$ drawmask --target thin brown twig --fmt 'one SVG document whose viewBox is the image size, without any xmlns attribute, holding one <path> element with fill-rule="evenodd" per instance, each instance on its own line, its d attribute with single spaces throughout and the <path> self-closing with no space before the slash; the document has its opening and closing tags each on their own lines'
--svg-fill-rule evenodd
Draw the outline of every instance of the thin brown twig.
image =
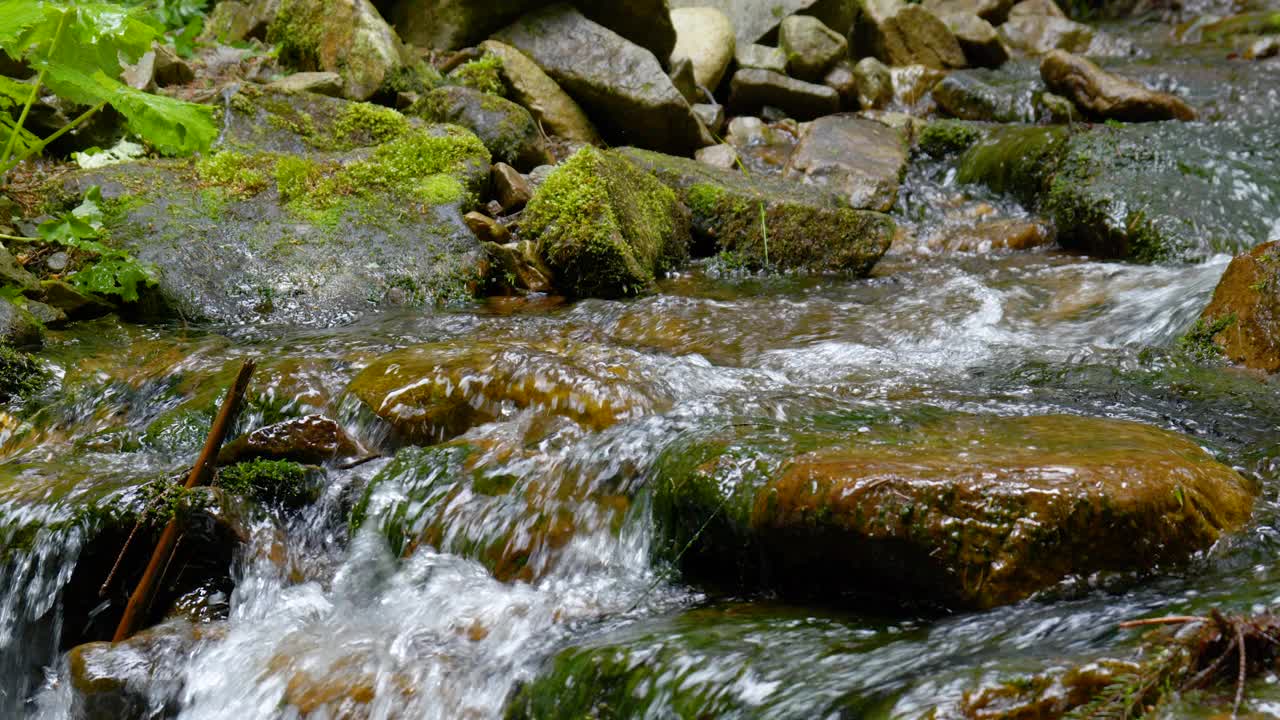
<svg viewBox="0 0 1280 720">
<path fill-rule="evenodd" d="M 1157 625 L 1182 624 L 1186 624 L 1194 622 L 1208 622 L 1209 618 L 1198 616 L 1165 616 L 1163 617 L 1151 618 L 1132 620 L 1120 622 L 1118 626 L 1121 629 L 1130 629 L 1138 627 Z"/>
<path fill-rule="evenodd" d="M 1236 627 L 1236 643 L 1239 657 L 1236 687 L 1231 720 L 1237 720 L 1240 707 L 1243 700 L 1245 686 L 1247 662 L 1243 623 L 1237 622 Z"/>
</svg>

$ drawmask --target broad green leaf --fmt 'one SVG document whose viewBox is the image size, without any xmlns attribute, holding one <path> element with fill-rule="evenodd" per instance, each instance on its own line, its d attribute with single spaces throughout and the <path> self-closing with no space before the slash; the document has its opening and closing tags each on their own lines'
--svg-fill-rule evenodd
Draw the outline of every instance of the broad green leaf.
<svg viewBox="0 0 1280 720">
<path fill-rule="evenodd" d="M 163 30 L 143 8 L 129 8 L 113 3 L 75 2 L 62 37 L 51 58 L 54 64 L 76 67 L 87 73 L 100 71 L 111 77 L 118 77 L 122 69 L 121 62 L 133 63 L 151 47 L 152 42 Z"/>
<path fill-rule="evenodd" d="M 149 269 L 127 255 L 117 252 L 102 257 L 96 262 L 73 274 L 70 278 L 71 282 L 82 289 L 95 293 L 120 296 L 125 302 L 136 302 L 139 298 L 138 290 L 140 286 L 149 286 L 155 282 Z"/>
<path fill-rule="evenodd" d="M 48 34 L 52 36 L 52 26 L 56 26 L 57 18 L 60 14 L 59 9 L 35 0 L 0 0 L 0 17 L 3 21 L 0 25 L 0 48 L 15 59 L 20 59 L 27 49 L 32 28 L 43 23 L 48 24 L 52 21 Z"/>
<path fill-rule="evenodd" d="M 32 91 L 32 85 L 0 75 L 0 109 L 22 105 L 26 102 Z"/>
</svg>

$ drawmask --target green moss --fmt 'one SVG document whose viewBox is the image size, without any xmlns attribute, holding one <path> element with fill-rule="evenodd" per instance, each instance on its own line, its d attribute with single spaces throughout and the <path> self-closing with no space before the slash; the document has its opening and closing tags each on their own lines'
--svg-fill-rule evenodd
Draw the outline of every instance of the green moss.
<svg viewBox="0 0 1280 720">
<path fill-rule="evenodd" d="M 983 138 L 984 132 L 980 127 L 969 122 L 954 120 L 937 120 L 927 124 L 921 132 L 918 141 L 918 148 L 924 153 L 936 158 L 964 151 Z"/>
<path fill-rule="evenodd" d="M 333 124 L 333 134 L 340 147 L 351 147 L 353 142 L 363 145 L 378 145 L 396 138 L 409 129 L 408 121 L 402 114 L 390 108 L 363 102 L 347 104 L 342 113 Z"/>
<path fill-rule="evenodd" d="M 273 157 L 264 153 L 249 155 L 231 150 L 225 150 L 202 157 L 195 165 L 197 176 L 202 184 L 218 186 L 239 197 L 251 197 L 269 187 L 269 174 L 275 161 Z"/>
<path fill-rule="evenodd" d="M 0 401 L 6 401 L 16 398 L 25 398 L 39 391 L 43 386 L 47 378 L 46 373 L 30 355 L 4 345 L 0 345 Z"/>
<path fill-rule="evenodd" d="M 1186 333 L 1178 341 L 1179 348 L 1198 360 L 1208 360 L 1222 357 L 1223 351 L 1215 341 L 1217 335 L 1237 322 L 1236 314 L 1232 313 L 1209 321 L 1204 318 L 1199 318 Z"/>
<path fill-rule="evenodd" d="M 726 197 L 726 191 L 722 187 L 708 183 L 699 183 L 691 186 L 686 193 L 685 199 L 692 212 L 698 215 L 707 216 L 714 214 Z"/>
<path fill-rule="evenodd" d="M 466 192 L 461 183 L 453 175 L 443 174 L 433 175 L 423 180 L 417 190 L 418 196 L 429 205 L 443 205 L 463 202 Z"/>
<path fill-rule="evenodd" d="M 1061 127 L 1005 126 L 994 132 L 985 139 L 969 148 L 961 158 L 957 178 L 960 183 L 982 183 L 996 191 L 1010 193 L 1027 202 L 1034 202 L 1052 177 L 1063 154 L 1067 137 L 1067 131 Z"/>
<path fill-rule="evenodd" d="M 302 0 L 281 0 L 278 10 L 267 31 L 267 41 L 279 46 L 278 57 L 283 64 L 303 70 L 315 70 L 320 68 L 318 53 L 322 24 L 302 10 Z"/>
<path fill-rule="evenodd" d="M 280 158 L 275 167 L 274 173 L 281 202 L 289 202 L 305 198 L 311 191 L 321 174 L 319 166 L 313 161 L 299 156 L 285 156 Z"/>
<path fill-rule="evenodd" d="M 297 463 L 289 461 L 256 459 L 222 468 L 218 472 L 216 484 L 230 492 L 265 502 L 291 507 L 297 507 L 314 501 L 317 496 L 317 489 L 305 467 Z"/>
<path fill-rule="evenodd" d="M 418 130 L 406 133 L 392 141 L 379 146 L 369 159 L 352 164 L 342 171 L 342 176 L 355 188 L 378 187 L 406 196 L 425 199 L 444 197 L 442 180 L 433 176 L 458 173 L 464 170 L 469 163 L 480 162 L 487 166 L 491 161 L 491 156 L 481 141 L 473 134 L 461 128 L 449 128 L 441 135 Z"/>
<path fill-rule="evenodd" d="M 465 63 L 450 73 L 449 79 L 457 84 L 473 88 L 482 92 L 498 95 L 505 95 L 506 87 L 502 79 L 502 61 L 500 57 L 492 53 L 486 52 L 481 58 Z"/>
</svg>

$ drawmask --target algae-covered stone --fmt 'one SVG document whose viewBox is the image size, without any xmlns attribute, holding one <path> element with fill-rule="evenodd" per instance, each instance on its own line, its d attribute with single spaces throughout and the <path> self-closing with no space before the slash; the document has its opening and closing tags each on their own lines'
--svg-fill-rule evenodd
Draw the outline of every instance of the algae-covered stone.
<svg viewBox="0 0 1280 720">
<path fill-rule="evenodd" d="M 958 180 L 963 183 L 980 182 L 997 191 L 1009 193 L 1028 203 L 1035 203 L 1051 179 L 1064 150 L 1069 133 L 1063 128 L 1010 125 L 992 130 L 978 143 L 971 145 L 959 162 Z"/>
<path fill-rule="evenodd" d="M 511 46 L 492 40 L 486 40 L 481 47 L 486 51 L 500 58 L 502 62 L 500 71 L 508 90 L 510 98 L 529 110 L 541 126 L 548 134 L 583 143 L 597 145 L 601 143 L 599 135 L 590 120 L 574 100 L 549 76 L 524 53 Z"/>
<path fill-rule="evenodd" d="M 348 391 L 389 424 L 400 438 L 410 442 L 426 444 L 448 440 L 475 426 L 498 419 L 514 411 L 529 408 L 570 418 L 596 431 L 640 413 L 653 411 L 658 401 L 627 380 L 624 372 L 605 360 L 609 356 L 601 348 L 558 342 L 532 343 L 506 343 L 471 341 L 464 343 L 444 342 L 404 348 L 379 357 L 354 378 Z"/>
<path fill-rule="evenodd" d="M 667 549 L 688 548 L 679 561 L 687 578 L 744 588 L 769 587 L 791 594 L 837 598 L 847 594 L 956 608 L 986 608 L 1017 601 L 1069 578 L 1103 572 L 1142 572 L 1181 561 L 1243 525 L 1250 516 L 1254 494 L 1248 482 L 1189 438 L 1139 423 L 1071 416 L 991 417 L 924 411 L 904 419 L 844 418 L 801 424 L 749 423 L 695 432 L 667 448 L 654 476 L 653 507 Z"/>
<path fill-rule="evenodd" d="M 256 429 L 239 437 L 225 445 L 218 454 L 218 463 L 222 465 L 234 464 L 256 459 L 287 460 L 304 463 L 317 464 L 355 455 L 359 450 L 358 446 L 338 423 L 331 419 L 320 415 L 309 415 L 301 418 L 294 418 Z"/>
<path fill-rule="evenodd" d="M 1197 119 L 1197 111 L 1180 98 L 1169 93 L 1154 91 L 1132 80 L 1104 71 L 1088 60 L 1060 50 L 1053 50 L 1041 60 L 1040 71 L 1046 85 L 1052 91 L 1070 99 L 1088 116 L 1095 119 L 1112 119 L 1131 122 L 1140 122 L 1176 119 L 1186 121 Z"/>
<path fill-rule="evenodd" d="M 6 345 L 16 347 L 39 347 L 43 341 L 44 331 L 41 325 L 30 312 L 20 305 L 6 298 L 0 297 L 0 345 Z"/>
<path fill-rule="evenodd" d="M 0 403 L 27 396 L 39 390 L 45 379 L 45 373 L 40 366 L 29 354 L 14 349 L 4 344 L 0 344 Z"/>
<path fill-rule="evenodd" d="M 941 110 L 953 117 L 965 120 L 1004 122 L 1029 121 L 1031 92 L 1030 87 L 1007 83 L 997 83 L 991 72 L 984 70 L 953 71 L 933 87 L 932 95 Z"/>
<path fill-rule="evenodd" d="M 538 188 L 523 214 L 522 233 L 538 244 L 540 253 L 554 273 L 557 288 L 577 297 L 617 297 L 647 292 L 658 275 L 675 268 L 688 257 L 690 238 L 688 217 L 669 188 L 621 156 L 585 147 L 563 164 Z"/>
<path fill-rule="evenodd" d="M 933 157 L 938 158 L 967 150 L 985 136 L 989 127 L 977 123 L 955 120 L 941 119 L 928 122 L 918 132 L 915 138 L 916 147 L 921 151 Z"/>
<path fill-rule="evenodd" d="M 479 245 L 461 218 L 486 188 L 491 158 L 479 138 L 456 126 L 411 127 L 409 120 L 393 110 L 313 95 L 290 95 L 243 91 L 229 102 L 223 148 L 197 161 L 142 161 L 75 173 L 65 183 L 76 193 L 97 184 L 114 209 L 107 223 L 107 238 L 158 270 L 158 291 L 172 312 L 190 320 L 323 324 L 346 322 L 381 305 L 456 302 L 470 297 L 481 257 Z"/>
<path fill-rule="evenodd" d="M 677 152 L 690 152 L 714 143 L 653 54 L 629 42 L 620 35 L 591 20 L 567 4 L 558 4 L 529 14 L 497 33 L 494 38 L 524 52 L 584 107 L 605 133 L 624 142 Z"/>
<path fill-rule="evenodd" d="M 630 148 L 620 151 L 672 187 L 692 211 L 694 230 L 749 266 L 847 273 L 866 275 L 888 248 L 896 226 L 888 216 L 875 212 L 850 209 L 840 194 L 794 181 L 746 175 L 736 170 L 722 169 L 691 160 Z"/>
<path fill-rule="evenodd" d="M 827 187 L 844 198 L 849 207 L 887 212 L 895 204 L 901 179 L 907 168 L 908 134 L 878 122 L 851 114 L 840 114 L 820 118 L 809 124 L 796 147 L 784 172 L 784 176 Z"/>
<path fill-rule="evenodd" d="M 431 122 L 456 124 L 474 132 L 483 142 L 495 161 L 508 163 L 526 171 L 549 161 L 549 156 L 538 127 L 532 116 L 525 108 L 500 96 L 461 86 L 447 86 L 433 90 L 407 110 L 408 114 L 420 117 Z"/>
<path fill-rule="evenodd" d="M 267 31 L 268 41 L 280 44 L 282 61 L 301 70 L 324 70 L 340 74 L 344 80 L 343 91 L 346 97 L 357 100 L 369 99 L 404 63 L 403 50 L 399 39 L 369 0 L 280 0 L 279 8 Z"/>
<path fill-rule="evenodd" d="M 1230 361 L 1270 373 L 1280 372 L 1280 242 L 1269 242 L 1233 259 L 1216 288 L 1212 300 L 1203 312 L 1190 334 L 1202 334 L 1205 341 L 1214 343 Z"/>
</svg>

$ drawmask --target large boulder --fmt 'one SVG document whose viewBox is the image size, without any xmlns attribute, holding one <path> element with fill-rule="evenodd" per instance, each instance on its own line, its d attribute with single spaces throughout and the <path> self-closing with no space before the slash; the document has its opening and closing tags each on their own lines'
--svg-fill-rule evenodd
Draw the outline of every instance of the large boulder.
<svg viewBox="0 0 1280 720">
<path fill-rule="evenodd" d="M 847 40 L 843 35 L 832 30 L 815 17 L 796 15 L 783 20 L 779 33 L 779 47 L 786 55 L 788 72 L 794 77 L 809 81 L 820 80 L 836 62 L 847 57 L 849 49 Z"/>
<path fill-rule="evenodd" d="M 396 70 L 404 65 L 404 50 L 398 37 L 382 18 L 370 0 L 280 0 L 278 9 L 267 30 L 267 40 L 280 45 L 280 57 L 283 62 L 301 70 L 337 72 L 343 79 L 343 92 L 346 97 L 357 100 L 365 100 L 377 92 Z"/>
<path fill-rule="evenodd" d="M 654 411 L 660 401 L 613 371 L 617 358 L 605 358 L 603 348 L 556 341 L 529 343 L 479 341 L 473 338 L 414 346 L 390 352 L 375 359 L 353 379 L 347 391 L 390 425 L 398 441 L 430 445 L 449 440 L 480 424 L 497 420 L 528 408 L 568 418 L 594 430 L 603 430 L 619 421 Z"/>
<path fill-rule="evenodd" d="M 390 109 L 318 96 L 272 94 L 246 87 L 228 103 L 222 147 L 198 161 L 143 161 L 74 173 L 64 186 L 77 194 L 96 184 L 119 211 L 109 216 L 106 231 L 111 240 L 157 270 L 158 291 L 168 309 L 183 318 L 228 323 L 288 323 L 327 324 L 345 322 L 378 306 L 460 301 L 469 298 L 479 273 L 480 247 L 461 217 L 486 190 L 491 156 L 476 136 L 456 126 L 414 127 L 407 118 Z"/>
<path fill-rule="evenodd" d="M 714 142 L 652 54 L 586 17 L 567 4 L 557 4 L 528 15 L 497 33 L 495 38 L 524 52 L 579 102 L 596 121 L 598 127 L 614 140 L 681 153 L 688 153 Z"/>
<path fill-rule="evenodd" d="M 734 74 L 730 82 L 729 110 L 736 114 L 748 114 L 757 112 L 766 106 L 777 108 L 796 120 L 807 120 L 838 112 L 841 100 L 839 92 L 833 88 L 792 78 L 777 72 L 760 69 L 741 69 Z"/>
<path fill-rule="evenodd" d="M 486 40 L 481 47 L 501 60 L 500 72 L 510 98 L 527 109 L 548 134 L 574 141 L 593 145 L 601 143 L 599 134 L 579 105 L 552 79 L 526 55 L 517 49 L 494 40 Z"/>
<path fill-rule="evenodd" d="M 850 207 L 888 212 L 896 202 L 900 181 L 906 170 L 909 145 L 907 134 L 876 121 L 848 113 L 823 117 L 809 124 L 792 154 L 784 173 L 788 177 L 823 186 L 841 195 Z"/>
<path fill-rule="evenodd" d="M 1106 72 L 1090 61 L 1061 50 L 1052 50 L 1041 60 L 1040 69 L 1043 80 L 1050 90 L 1073 101 L 1088 117 L 1100 120 L 1112 119 L 1130 122 L 1141 122 L 1177 119 L 1185 121 L 1194 120 L 1197 116 L 1196 110 L 1176 95 L 1151 90 L 1137 82 Z"/>
<path fill-rule="evenodd" d="M 765 3 L 758 0 L 671 0 L 671 8 L 711 7 L 721 10 L 731 21 L 737 33 L 737 39 L 740 44 L 765 43 L 772 44 L 784 19 L 797 14 L 815 17 L 841 35 L 846 35 L 851 28 L 856 11 L 855 4 L 847 0 L 777 0 Z"/>
<path fill-rule="evenodd" d="M 656 179 L 616 154 L 585 147 L 560 166 L 540 185 L 524 211 L 521 227 L 523 236 L 535 242 L 542 257 L 554 274 L 557 289 L 576 297 L 617 297 L 647 292 L 660 274 L 675 267 L 688 258 L 690 242 L 689 218 L 672 191 Z"/>
<path fill-rule="evenodd" d="M 751 267 L 770 267 L 866 275 L 888 248 L 895 230 L 893 221 L 881 213 L 849 209 L 843 197 L 828 190 L 786 180 L 744 174 L 736 170 L 713 167 L 697 161 L 630 148 L 620 152 L 651 171 L 674 189 L 692 212 L 694 232 Z"/>
<path fill-rule="evenodd" d="M 1280 372 L 1280 242 L 1263 243 L 1252 250 L 1233 259 L 1216 288 L 1212 300 L 1188 336 L 1191 341 L 1211 343 L 1233 362 L 1270 373 Z"/>
<path fill-rule="evenodd" d="M 713 91 L 717 88 L 735 54 L 736 42 L 733 25 L 727 16 L 720 10 L 708 7 L 676 8 L 670 15 L 676 30 L 677 39 L 672 58 L 686 58 L 692 63 L 694 76 L 698 85 Z"/>
<path fill-rule="evenodd" d="M 468 129 L 479 137 L 496 162 L 503 162 L 525 171 L 549 162 L 550 157 L 538 127 L 530 112 L 520 105 L 503 97 L 467 87 L 454 85 L 441 87 L 429 92 L 406 111 L 434 123 L 451 123 Z"/>
<path fill-rule="evenodd" d="M 813 424 L 734 423 L 691 433 L 667 448 L 653 477 L 653 507 L 664 547 L 677 554 L 686 578 L 744 589 L 768 587 L 786 594 L 834 599 L 848 596 L 951 608 L 985 608 L 1015 602 L 1072 577 L 1087 577 L 1100 572 L 1144 572 L 1184 560 L 1240 527 L 1250 518 L 1254 494 L 1247 480 L 1218 462 L 1193 439 L 1139 423 L 1071 416 L 993 417 L 922 411 L 917 417 L 891 422 L 864 417 Z"/>
</svg>

